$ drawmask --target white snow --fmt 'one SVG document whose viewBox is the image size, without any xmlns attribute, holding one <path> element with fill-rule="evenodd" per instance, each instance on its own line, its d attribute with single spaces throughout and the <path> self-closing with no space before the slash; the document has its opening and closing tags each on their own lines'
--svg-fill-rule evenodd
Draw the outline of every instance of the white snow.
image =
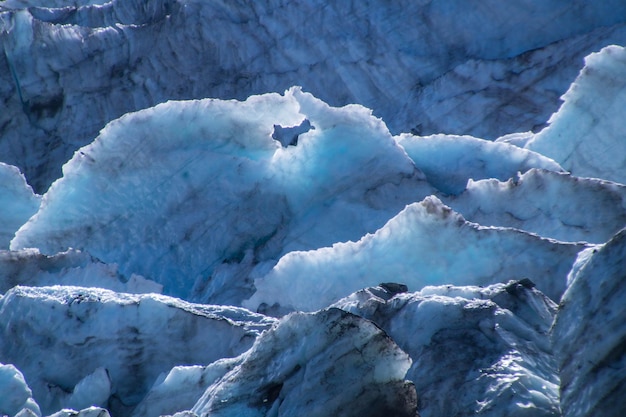
<svg viewBox="0 0 626 417">
<path fill-rule="evenodd" d="M 481 226 L 468 222 L 432 195 L 419 203 L 411 204 L 375 233 L 365 236 L 357 242 L 336 243 L 331 247 L 305 252 L 291 252 L 281 258 L 274 268 L 265 275 L 255 280 L 256 293 L 242 304 L 253 310 L 277 307 L 307 311 L 319 309 L 360 288 L 388 281 L 405 283 L 413 291 L 428 285 L 447 283 L 458 285 L 484 285 L 516 279 L 529 278 L 537 283 L 538 288 L 555 300 L 559 299 L 565 288 L 567 274 L 583 245 L 569 244 L 543 238 L 514 229 Z"/>
<path fill-rule="evenodd" d="M 576 80 L 562 98 L 564 102 L 560 109 L 549 119 L 549 126 L 538 134 L 526 144 L 527 148 L 551 157 L 558 162 L 567 170 L 578 176 L 600 178 L 626 184 L 626 135 L 624 131 L 624 118 L 626 114 L 626 80 L 624 76 L 626 69 L 626 51 L 622 46 L 607 46 L 599 52 L 589 55 L 585 60 L 585 66 Z"/>
</svg>

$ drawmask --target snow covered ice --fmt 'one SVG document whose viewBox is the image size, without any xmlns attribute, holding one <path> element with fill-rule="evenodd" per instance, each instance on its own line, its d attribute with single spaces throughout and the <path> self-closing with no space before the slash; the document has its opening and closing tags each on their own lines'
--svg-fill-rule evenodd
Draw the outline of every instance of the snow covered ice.
<svg viewBox="0 0 626 417">
<path fill-rule="evenodd" d="M 0 416 L 22 417 L 283 416 L 480 416 L 620 417 L 624 416 L 624 268 L 626 233 L 626 97 L 626 4 L 620 0 L 602 2 L 512 1 L 368 1 L 324 2 L 159 0 L 147 3 L 133 0 L 0 1 L 0 290 Z"/>
</svg>

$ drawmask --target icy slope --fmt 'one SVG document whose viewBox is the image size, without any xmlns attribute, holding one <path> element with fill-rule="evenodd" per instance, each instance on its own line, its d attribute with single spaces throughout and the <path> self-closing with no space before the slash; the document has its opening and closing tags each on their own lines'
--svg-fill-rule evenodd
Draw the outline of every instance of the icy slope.
<svg viewBox="0 0 626 417">
<path fill-rule="evenodd" d="M 540 168 L 553 171 L 564 171 L 561 167 L 554 161 L 538 153 L 532 152 L 507 143 L 489 141 L 469 136 L 437 135 L 422 137 L 409 134 L 402 134 L 394 138 L 404 149 L 419 169 L 425 174 L 428 181 L 440 191 L 447 194 L 458 194 L 465 190 L 469 180 L 494 179 L 505 181 L 516 176 L 518 172 L 523 173 L 533 168 Z"/>
<path fill-rule="evenodd" d="M 564 416 L 570 417 L 595 416 L 620 416 L 626 414 L 626 378 L 623 371 L 626 365 L 626 325 L 624 319 L 626 315 L 626 288 L 626 229 L 622 231 L 595 252 L 587 262 L 575 275 L 572 283 L 563 297 L 552 332 L 553 343 L 560 371 L 561 408 Z"/>
<path fill-rule="evenodd" d="M 38 210 L 41 198 L 33 192 L 18 168 L 0 162 L 0 205 L 2 209 L 0 212 L 0 250 L 9 248 L 9 244 L 15 233 L 19 228 L 23 224 Z"/>
<path fill-rule="evenodd" d="M 0 356 L 3 362 L 14 364 L 24 375 L 44 416 L 65 407 L 79 409 L 92 405 L 104 405 L 120 416 L 141 400 L 159 374 L 177 365 L 207 364 L 220 358 L 236 356 L 250 347 L 258 335 L 273 323 L 272 319 L 232 307 L 217 307 L 191 304 L 175 299 L 157 295 L 135 295 L 116 293 L 101 288 L 59 287 L 16 287 L 6 293 L 0 300 Z"/>
<path fill-rule="evenodd" d="M 623 309 L 624 230 L 626 217 L 625 184 L 621 184 L 623 48 L 611 47 L 592 57 L 548 127 L 537 135 L 531 132 L 507 135 L 494 142 L 466 136 L 391 134 L 385 122 L 360 105 L 335 108 L 299 89 L 248 97 L 244 102 L 214 99 L 172 101 L 124 116 L 108 124 L 94 142 L 80 149 L 64 167 L 64 176 L 41 198 L 32 192 L 17 169 L 5 165 L 0 223 L 8 239 L 22 222 L 8 250 L 0 250 L 0 413 L 15 417 L 144 417 L 177 413 L 177 417 L 217 416 L 414 415 L 555 416 L 622 415 Z M 589 31 L 589 24 L 613 24 L 623 16 L 612 2 L 564 10 L 557 1 L 537 5 L 551 21 L 563 21 L 566 26 L 540 25 L 529 36 L 518 31 L 504 42 L 490 42 L 539 9 L 525 10 L 493 28 L 484 16 L 499 17 L 501 1 L 466 13 L 461 32 L 457 21 L 435 28 L 405 23 L 413 11 L 442 25 L 458 8 L 443 9 L 438 1 L 411 3 L 403 13 L 375 14 L 378 2 L 342 3 L 312 14 L 308 22 L 286 21 L 295 1 L 263 14 L 278 3 L 156 1 L 143 8 L 134 1 L 19 10 L 26 2 L 11 0 L 0 5 L 3 47 L 0 64 L 7 63 L 13 89 L 0 125 L 13 133 L 23 117 L 48 140 L 61 123 L 97 123 L 118 109 L 117 85 L 149 68 L 161 77 L 143 83 L 140 94 L 127 83 L 125 93 L 139 98 L 171 88 L 182 96 L 203 83 L 184 75 L 188 64 L 202 77 L 202 50 L 194 51 L 197 61 L 184 59 L 195 40 L 227 33 L 188 23 L 202 21 L 255 38 L 260 52 L 275 28 L 286 36 L 324 22 L 342 35 L 317 43 L 325 52 L 376 53 L 401 69 L 421 47 L 429 56 L 413 69 L 433 75 L 448 64 L 456 67 L 420 90 L 420 100 L 431 100 L 428 88 L 454 89 L 456 76 L 502 86 L 550 73 L 560 80 L 569 59 L 595 42 L 620 33 L 620 24 Z M 332 68 L 341 68 L 343 79 L 358 94 L 368 93 L 359 83 L 377 80 L 393 94 L 391 69 L 381 77 L 367 60 L 361 78 L 346 69 L 345 54 L 323 61 L 327 94 L 351 100 L 333 78 Z M 261 87 L 294 50 L 275 43 L 271 54 L 257 57 L 263 76 L 241 79 L 241 85 Z M 448 62 L 424 43 L 409 45 L 399 65 L 393 45 L 426 28 L 442 39 Z M 383 49 L 360 49 L 350 33 L 358 19 L 370 20 L 369 35 L 382 27 Z M 488 108 L 503 109 L 500 95 L 484 107 L 476 104 L 494 89 L 475 93 L 455 110 L 472 109 L 449 122 L 466 120 Z M 117 39 L 138 70 L 129 71 L 124 61 L 113 78 L 100 72 L 118 55 L 107 39 Z M 254 47 L 244 44 L 213 51 L 222 63 L 243 57 Z M 51 143 L 30 154 L 28 139 L 16 145 L 3 137 L 2 146 L 35 156 Z M 516 108 L 547 102 L 548 77 L 538 84 L 537 100 Z M 411 118 L 416 107 L 390 115 L 393 123 Z M 499 116 L 488 115 L 475 119 L 486 131 Z M 242 302 L 253 310 L 275 315 L 302 309 L 277 319 L 238 307 Z M 562 146 L 574 149 L 571 159 L 550 152 Z M 165 64 L 183 61 L 176 79 Z M 64 83 L 62 107 L 54 94 L 57 83 Z M 168 48 L 181 56 L 163 55 L 162 40 L 173 42 Z M 289 71 L 274 76 L 276 83 L 291 79 Z M 21 97 L 19 118 L 9 104 Z M 91 70 L 90 79 L 65 77 Z M 405 33 L 385 24 L 394 17 Z M 337 26 L 336 15 L 356 19 Z M 155 58 L 140 60 L 146 45 Z M 162 290 L 174 297 L 139 293 Z M 76 114 L 70 96 L 84 107 Z M 53 166 L 58 155 L 51 153 L 45 163 Z M 193 304 L 182 298 L 224 305 Z M 410 87 L 392 99 L 411 96 Z M 531 151 L 546 138 L 550 146 Z M 234 65 L 224 78 L 239 75 Z M 315 50 L 296 56 L 308 60 Z M 254 32 L 262 20 L 267 30 Z"/>
<path fill-rule="evenodd" d="M 66 285 L 103 288 L 126 293 L 162 293 L 162 286 L 135 274 L 127 278 L 120 274 L 115 264 L 106 264 L 96 259 L 85 252 L 70 250 L 47 256 L 34 249 L 17 251 L 0 251 L 0 295 L 15 286 L 33 286 Z"/>
<path fill-rule="evenodd" d="M 21 412 L 26 414 L 30 410 L 36 416 L 41 416 L 41 412 L 37 404 L 32 397 L 32 392 L 26 383 L 22 374 L 14 365 L 4 365 L 0 363 L 0 392 L 4 394 L 0 398 L 0 413 L 3 415 L 14 416 Z"/>
<path fill-rule="evenodd" d="M 394 294 L 398 289 L 388 284 L 361 290 L 337 302 L 335 306 L 372 320 L 386 331 L 414 361 L 406 377 L 414 382 L 419 396 L 419 412 L 421 417 L 442 416 L 527 416 L 531 409 L 533 416 L 559 416 L 557 367 L 550 346 L 548 333 L 556 311 L 556 305 L 533 287 L 533 283 L 527 279 L 485 287 L 457 287 L 451 286 L 427 287 L 418 292 Z"/>
<path fill-rule="evenodd" d="M 394 132 L 471 134 L 492 139 L 512 131 L 536 130 L 558 106 L 558 99 L 575 77 L 585 55 L 606 45 L 626 42 L 626 6 L 622 0 L 591 1 L 485 1 L 478 5 L 459 0 L 403 1 L 360 0 L 329 4 L 321 0 L 285 2 L 170 0 L 151 1 L 119 0 L 74 3 L 9 0 L 0 4 L 0 99 L 5 109 L 0 115 L 0 153 L 3 161 L 20 167 L 37 191 L 43 193 L 53 180 L 61 176 L 60 167 L 80 147 L 89 143 L 106 123 L 127 113 L 174 99 L 214 97 L 244 99 L 250 95 L 282 90 L 297 84 L 331 104 L 361 103 L 385 119 Z"/>
<path fill-rule="evenodd" d="M 622 183 L 626 183 L 626 136 L 623 127 L 626 110 L 626 80 L 624 76 L 626 69 L 626 49 L 618 46 L 609 46 L 585 59 L 585 66 L 576 80 L 563 97 L 564 103 L 549 121 L 550 126 L 539 133 L 526 144 L 527 148 L 551 157 L 567 170 L 578 176 L 595 177 Z"/>
<path fill-rule="evenodd" d="M 245 277 L 257 262 L 275 261 L 288 251 L 313 249 L 373 232 L 410 202 L 420 200 L 434 191 L 391 135 L 383 122 L 361 106 L 333 108 L 298 89 L 290 89 L 284 96 L 273 94 L 252 97 L 244 102 L 212 100 L 165 103 L 154 108 L 125 116 L 107 126 L 93 143 L 81 149 L 64 168 L 64 176 L 45 194 L 40 211 L 20 229 L 12 243 L 12 250 L 33 247 L 48 255 L 72 248 L 84 250 L 104 262 L 117 264 L 122 275 L 138 274 L 162 284 L 166 293 L 207 302 L 238 303 L 251 294 L 251 287 Z M 306 118 L 312 129 L 300 135 L 297 145 L 285 147 L 271 137 L 277 126 L 299 126 Z"/>
<path fill-rule="evenodd" d="M 312 417 L 334 415 L 342 416 L 391 415 L 402 417 L 415 416 L 417 401 L 414 386 L 403 379 L 411 363 L 410 358 L 384 332 L 371 322 L 337 309 L 328 309 L 313 314 L 295 313 L 282 319 L 276 327 L 262 335 L 251 349 L 242 356 L 240 364 L 208 388 L 192 409 L 198 416 L 285 416 L 304 415 Z"/>
<path fill-rule="evenodd" d="M 418 203 L 411 204 L 375 233 L 367 235 L 357 242 L 336 243 L 331 247 L 306 252 L 298 251 L 287 254 L 265 275 L 255 280 L 256 293 L 243 305 L 254 310 L 261 308 L 273 314 L 293 310 L 312 311 L 323 307 L 364 286 L 372 286 L 382 282 L 403 282 L 413 291 L 432 284 L 447 283 L 455 285 L 486 285 L 511 279 L 529 278 L 537 283 L 538 288 L 555 300 L 559 299 L 566 287 L 566 277 L 577 255 L 586 246 L 578 244 L 567 244 L 512 229 L 487 227 L 468 222 L 460 215 L 441 203 L 436 197 L 429 197 Z"/>
<path fill-rule="evenodd" d="M 512 227 L 535 233 L 541 236 L 569 242 L 583 241 L 593 243 L 604 243 L 626 225 L 626 185 L 596 179 L 576 177 L 568 174 L 532 169 L 522 175 L 515 175 L 507 181 L 498 181 L 494 179 L 486 179 L 478 181 L 470 180 L 465 190 L 459 196 L 442 198 L 450 207 L 459 212 L 468 220 L 486 226 Z"/>
</svg>

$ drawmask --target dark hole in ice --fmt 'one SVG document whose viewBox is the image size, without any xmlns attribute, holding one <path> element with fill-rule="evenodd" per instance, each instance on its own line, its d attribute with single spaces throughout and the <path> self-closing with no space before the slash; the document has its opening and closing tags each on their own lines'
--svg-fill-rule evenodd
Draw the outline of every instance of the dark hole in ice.
<svg viewBox="0 0 626 417">
<path fill-rule="evenodd" d="M 524 289 L 531 289 L 535 287 L 535 283 L 528 278 L 524 278 L 520 280 L 512 282 L 505 287 L 505 289 L 509 294 L 513 295 L 517 295 L 524 291 Z"/>
<path fill-rule="evenodd" d="M 389 283 L 380 283 L 379 286 L 383 288 L 386 291 L 392 294 L 396 294 L 401 293 L 408 292 L 408 288 L 406 284 L 387 282 Z"/>
<path fill-rule="evenodd" d="M 27 110 L 27 114 L 31 115 L 37 119 L 54 117 L 61 109 L 64 103 L 64 97 L 61 92 L 50 97 L 43 97 L 39 96 L 28 101 L 25 104 Z"/>
<path fill-rule="evenodd" d="M 263 392 L 260 404 L 255 404 L 258 406 L 270 406 L 278 397 L 284 384 L 280 382 L 276 382 L 262 388 Z"/>
<path fill-rule="evenodd" d="M 304 119 L 300 125 L 296 126 L 289 127 L 285 127 L 278 125 L 274 125 L 274 131 L 272 135 L 272 138 L 280 142 L 283 147 L 292 146 L 297 145 L 298 141 L 299 135 L 307 132 L 315 128 L 308 119 Z"/>
</svg>

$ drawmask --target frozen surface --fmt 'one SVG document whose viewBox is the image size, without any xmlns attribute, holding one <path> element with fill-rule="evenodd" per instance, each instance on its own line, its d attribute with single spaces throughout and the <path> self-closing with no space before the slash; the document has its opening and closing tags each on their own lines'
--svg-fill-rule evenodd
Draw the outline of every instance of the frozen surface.
<svg viewBox="0 0 626 417">
<path fill-rule="evenodd" d="M 64 167 L 64 176 L 45 194 L 40 211 L 20 229 L 10 247 L 14 250 L 33 247 L 48 255 L 74 248 L 87 251 L 104 262 L 117 264 L 122 275 L 138 274 L 162 284 L 166 293 L 211 302 L 238 303 L 252 292 L 246 275 L 257 262 L 275 260 L 288 251 L 313 249 L 339 241 L 356 239 L 379 228 L 408 203 L 422 198 L 434 191 L 404 152 L 395 142 L 383 122 L 361 106 L 333 108 L 294 87 L 282 95 L 272 94 L 251 97 L 244 102 L 213 100 L 165 103 L 154 108 L 125 116 L 107 126 L 92 144 L 81 149 Z M 306 118 L 312 129 L 300 135 L 297 146 L 284 147 L 271 137 L 275 126 L 299 126 Z"/>
<path fill-rule="evenodd" d="M 558 162 L 567 170 L 578 176 L 593 177 L 622 183 L 626 183 L 626 138 L 624 127 L 626 112 L 626 50 L 619 46 L 610 46 L 597 53 L 589 55 L 585 60 L 585 66 L 576 80 L 563 97 L 564 103 L 549 121 L 549 126 L 538 134 L 525 147 L 550 157 Z"/>
<path fill-rule="evenodd" d="M 79 408 L 91 405 L 96 401 L 118 415 L 122 415 L 141 400 L 160 373 L 169 370 L 175 365 L 197 365 L 208 364 L 218 359 L 239 355 L 251 346 L 261 331 L 270 327 L 274 320 L 241 309 L 192 304 L 159 295 L 136 295 L 117 293 L 102 289 L 59 286 L 55 287 L 15 287 L 0 298 L 0 360 L 5 363 L 12 363 L 23 373 L 44 415 L 66 407 L 74 406 Z"/>
<path fill-rule="evenodd" d="M 428 285 L 447 283 L 458 285 L 484 285 L 516 279 L 529 278 L 536 282 L 538 288 L 554 300 L 558 300 L 565 289 L 567 274 L 583 245 L 566 243 L 545 239 L 514 229 L 484 227 L 469 222 L 434 197 L 429 197 L 418 203 L 411 204 L 375 233 L 367 235 L 357 242 L 337 243 L 331 247 L 305 252 L 292 252 L 282 257 L 275 267 L 264 276 L 255 280 L 256 293 L 243 304 L 248 308 L 279 312 L 292 309 L 310 311 L 321 308 L 363 287 L 388 281 L 405 283 L 413 291 Z"/>
<path fill-rule="evenodd" d="M 0 5 L 0 41 L 4 53 L 0 54 L 0 97 L 4 109 L 0 117 L 0 153 L 4 161 L 20 167 L 38 192 L 44 192 L 76 149 L 89 143 L 106 123 L 127 113 L 170 100 L 211 97 L 244 99 L 249 96 L 299 85 L 335 106 L 358 102 L 371 108 L 388 122 L 394 133 L 413 130 L 420 134 L 443 133 L 470 134 L 491 139 L 510 132 L 537 130 L 558 107 L 558 100 L 581 68 L 583 56 L 608 44 L 626 42 L 626 6 L 622 0 L 590 1 L 486 0 L 478 6 L 461 0 L 409 1 L 353 0 L 334 5 L 322 0 L 288 2 L 156 0 L 147 5 L 142 0 L 72 1 L 11 0 Z"/>
<path fill-rule="evenodd" d="M 515 176 L 519 172 L 525 172 L 532 168 L 539 168 L 555 171 L 562 171 L 561 167 L 554 161 L 539 154 L 502 142 L 493 142 L 468 136 L 437 135 L 422 137 L 407 134 L 403 134 L 397 137 L 397 141 L 405 150 L 417 166 L 426 176 L 428 181 L 440 191 L 449 194 L 458 194 L 464 190 L 469 179 L 478 180 L 488 178 L 493 178 L 505 181 Z"/>
<path fill-rule="evenodd" d="M 626 321 L 626 310 L 626 230 L 622 230 L 612 239 L 589 256 L 586 263 L 579 268 L 561 302 L 552 332 L 552 341 L 560 370 L 561 384 L 561 407 L 564 416 L 573 417 L 610 416 L 620 416 L 626 414 L 626 376 L 624 372 L 626 365 Z"/>
<path fill-rule="evenodd" d="M 63 409 L 49 416 L 50 417 L 110 417 L 108 410 L 95 406 L 91 406 L 81 410 Z"/>
<path fill-rule="evenodd" d="M 284 317 L 275 327 L 263 334 L 249 351 L 242 355 L 240 364 L 208 388 L 191 410 L 200 416 L 288 416 L 301 415 L 309 417 L 338 415 L 347 417 L 369 415 L 415 416 L 417 401 L 414 386 L 403 379 L 412 361 L 384 332 L 371 322 L 338 309 L 327 309 L 313 314 L 295 313 Z"/>
<path fill-rule="evenodd" d="M 132 0 L 0 0 L 0 160 L 0 175 L 0 414 L 13 417 L 294 416 L 416 416 L 440 416 L 587 417 L 624 415 L 624 248 L 626 223 L 624 126 L 626 55 L 623 47 L 610 46 L 582 61 L 584 56 L 609 44 L 626 44 L 625 1 L 452 0 L 270 1 Z M 275 319 L 234 306 L 244 302 L 249 308 L 283 318 Z M 223 305 L 192 304 L 179 298 Z"/>
<path fill-rule="evenodd" d="M 240 356 L 235 358 L 222 359 L 205 366 L 176 366 L 169 372 L 160 376 L 142 401 L 133 411 L 133 417 L 148 417 L 173 414 L 181 410 L 190 410 L 202 396 L 209 387 L 216 383 L 236 366 L 241 364 L 244 358 Z"/>
<path fill-rule="evenodd" d="M 456 197 L 442 198 L 450 207 L 459 212 L 468 220 L 486 226 L 513 227 L 562 241 L 584 241 L 592 243 L 604 243 L 626 225 L 626 187 L 620 184 L 601 180 L 586 178 L 579 178 L 568 174 L 532 169 L 524 174 L 515 176 L 511 179 L 503 182 L 493 179 L 476 181 L 470 180 L 466 190 Z"/>
<path fill-rule="evenodd" d="M 159 293 L 163 290 L 161 285 L 134 274 L 129 277 L 125 277 L 120 274 L 116 265 L 108 265 L 94 258 L 85 252 L 70 250 L 52 255 L 44 255 L 35 249 L 29 249 L 18 251 L 0 251 L 0 295 L 16 285 L 31 286 L 70 285 L 77 286 L 106 288 L 117 292 L 132 293 Z"/>
<path fill-rule="evenodd" d="M 14 416 L 21 412 L 26 413 L 30 411 L 37 416 L 41 416 L 41 412 L 38 405 L 32 397 L 32 392 L 25 380 L 21 372 L 14 366 L 10 364 L 4 364 L 0 363 L 0 398 L 0 415 L 7 416 Z"/>
<path fill-rule="evenodd" d="M 19 228 L 23 224 L 33 215 L 37 212 L 40 203 L 41 197 L 35 194 L 32 189 L 26 182 L 25 178 L 20 172 L 18 168 L 0 162 L 0 249 L 9 249 L 9 244 L 15 233 Z"/>
<path fill-rule="evenodd" d="M 415 383 L 421 417 L 450 416 L 537 416 L 560 416 L 557 368 L 551 350 L 548 333 L 556 311 L 556 305 L 533 287 L 533 283 L 527 279 L 485 287 L 463 287 L 445 286 L 427 287 L 416 293 L 395 293 L 391 284 L 364 289 L 337 302 L 333 305 L 371 320 L 384 329 L 414 361 L 406 377 Z"/>
</svg>

